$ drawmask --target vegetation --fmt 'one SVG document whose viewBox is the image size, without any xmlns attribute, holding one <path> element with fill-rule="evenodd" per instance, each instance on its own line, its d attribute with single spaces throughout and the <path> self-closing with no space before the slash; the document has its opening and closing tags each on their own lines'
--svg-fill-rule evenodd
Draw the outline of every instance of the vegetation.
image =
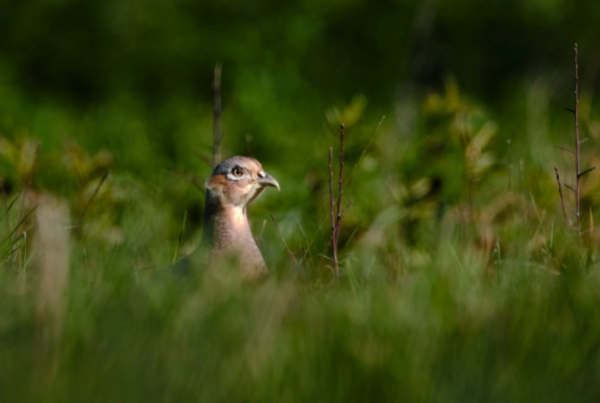
<svg viewBox="0 0 600 403">
<path fill-rule="evenodd" d="M 323 5 L 306 0 L 285 5 L 274 2 L 171 1 L 169 5 L 135 0 L 95 2 L 72 0 L 55 3 L 32 1 L 0 6 L 0 85 L 0 164 L 3 186 L 0 213 L 0 401 L 244 401 L 329 402 L 333 401 L 514 402 L 595 401 L 600 391 L 600 302 L 599 231 L 593 228 L 599 205 L 600 173 L 596 168 L 577 180 L 576 173 L 598 165 L 600 113 L 593 99 L 597 3 L 487 1 L 485 14 L 461 1 L 342 2 Z M 233 265 L 179 279 L 164 275 L 161 269 L 195 249 L 202 232 L 203 185 L 213 164 L 213 71 L 221 62 L 222 156 L 251 155 L 281 184 L 281 192 L 267 191 L 249 209 L 253 230 L 271 273 L 256 284 L 243 281 Z M 561 108 L 574 108 L 572 37 L 579 36 L 579 137 L 585 139 L 576 169 L 575 156 L 556 147 L 574 148 L 574 116 Z M 338 199 L 340 124 L 344 124 L 344 155 L 342 220 L 331 216 L 328 148 L 333 147 L 333 191 Z M 563 215 L 555 167 L 562 183 Z"/>
</svg>

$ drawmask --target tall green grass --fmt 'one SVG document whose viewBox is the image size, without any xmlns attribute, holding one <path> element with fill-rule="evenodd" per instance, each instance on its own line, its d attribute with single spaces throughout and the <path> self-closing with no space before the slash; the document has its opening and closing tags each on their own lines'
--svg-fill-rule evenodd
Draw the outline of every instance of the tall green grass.
<svg viewBox="0 0 600 403">
<path fill-rule="evenodd" d="M 257 156 L 282 185 L 282 193 L 268 192 L 250 208 L 253 230 L 270 269 L 269 277 L 255 283 L 244 282 L 234 267 L 198 271 L 186 279 L 167 276 L 159 270 L 194 249 L 201 232 L 202 190 L 195 188 L 211 171 L 200 162 L 167 164 L 169 150 L 135 147 L 150 139 L 147 122 L 132 112 L 103 111 L 104 121 L 92 113 L 83 124 L 74 117 L 55 123 L 110 136 L 112 124 L 133 135 L 131 148 L 116 146 L 97 150 L 90 139 L 46 146 L 44 140 L 33 187 L 22 208 L 27 212 L 39 207 L 16 229 L 32 140 L 7 135 L 1 162 L 9 182 L 8 201 L 18 199 L 7 211 L 14 235 L 4 234 L 0 287 L 0 401 L 95 401 L 324 402 L 339 401 L 514 402 L 595 401 L 600 391 L 600 280 L 597 256 L 598 233 L 591 227 L 580 240 L 562 217 L 551 165 L 567 163 L 551 147 L 561 130 L 542 135 L 544 154 L 507 129 L 526 130 L 507 119 L 492 120 L 483 108 L 465 100 L 451 82 L 444 93 L 411 104 L 415 112 L 412 123 L 387 118 L 364 153 L 380 117 L 371 118 L 362 98 L 326 113 L 333 128 L 341 118 L 354 120 L 347 133 L 347 173 L 354 168 L 343 197 L 354 202 L 344 221 L 340 238 L 341 278 L 334 282 L 327 244 L 330 238 L 327 181 L 327 145 L 335 145 L 335 133 L 306 141 L 281 139 L 282 156 L 266 152 L 259 137 L 253 146 Z M 590 222 L 600 182 L 590 175 L 582 196 L 586 223 Z M 290 263 L 275 227 L 265 220 L 272 212 L 301 266 Z M 46 287 L 55 270 L 67 268 L 69 281 Z M 593 160 L 595 114 L 590 112 L 585 124 L 590 130 L 589 158 Z M 42 230 L 43 225 L 54 225 L 56 237 Z M 228 153 L 240 153 L 241 147 L 229 144 Z M 189 154 L 193 149 L 174 142 Z M 108 179 L 96 190 L 108 169 Z"/>
</svg>

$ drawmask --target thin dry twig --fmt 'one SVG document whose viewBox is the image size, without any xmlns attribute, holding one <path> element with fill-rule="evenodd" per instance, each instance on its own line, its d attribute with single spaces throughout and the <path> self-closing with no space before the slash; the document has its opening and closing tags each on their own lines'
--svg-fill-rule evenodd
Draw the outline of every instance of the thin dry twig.
<svg viewBox="0 0 600 403">
<path fill-rule="evenodd" d="M 574 114 L 575 134 L 575 150 L 572 150 L 557 146 L 557 148 L 575 155 L 576 184 L 574 188 L 566 184 L 565 187 L 575 193 L 576 203 L 576 207 L 574 212 L 577 222 L 577 233 L 581 239 L 582 233 L 581 226 L 581 213 L 580 209 L 581 193 L 581 177 L 595 169 L 595 166 L 582 172 L 580 169 L 580 145 L 587 141 L 587 138 L 580 140 L 579 135 L 579 126 L 578 122 L 579 114 L 578 86 L 579 82 L 578 69 L 578 46 L 576 42 L 574 45 L 574 66 L 575 90 L 574 88 L 575 104 L 574 109 L 564 107 L 564 109 Z M 566 217 L 564 202 L 560 181 L 557 168 L 555 167 L 558 185 L 561 196 L 561 202 L 564 216 Z"/>
<path fill-rule="evenodd" d="M 579 174 L 580 177 L 590 172 L 596 168 L 594 167 L 591 168 Z"/>
<path fill-rule="evenodd" d="M 222 138 L 221 125 L 221 116 L 222 112 L 221 97 L 221 63 L 216 63 L 214 71 L 213 94 L 213 154 L 214 166 L 218 165 L 221 161 L 221 147 L 220 147 Z"/>
<path fill-rule="evenodd" d="M 333 245 L 333 254 L 334 274 L 339 277 L 339 269 L 337 255 L 337 224 L 334 216 L 335 202 L 335 198 L 333 190 L 333 179 L 332 156 L 332 149 L 330 146 L 329 151 L 329 177 L 330 199 L 330 205 L 331 225 L 332 231 L 331 242 Z"/>
<path fill-rule="evenodd" d="M 253 152 L 253 136 L 249 134 L 248 133 L 245 137 L 246 143 L 246 156 L 251 157 L 253 157 L 254 153 Z"/>
<path fill-rule="evenodd" d="M 333 180 L 332 157 L 332 147 L 330 147 L 329 150 L 329 179 L 330 201 L 330 205 L 331 223 L 332 231 L 334 231 L 335 227 L 334 210 L 334 206 L 335 202 L 333 190 Z"/>
<path fill-rule="evenodd" d="M 334 215 L 334 211 L 335 201 L 333 189 L 333 179 L 332 156 L 332 146 L 329 149 L 329 180 L 330 202 L 330 209 L 331 223 L 332 235 L 330 241 L 327 246 L 327 251 L 330 243 L 334 242 L 335 237 L 336 227 Z M 337 272 L 337 267 L 334 267 L 334 271 Z M 334 249 L 334 256 L 336 255 L 336 251 Z M 337 262 L 337 260 L 334 261 Z"/>
<path fill-rule="evenodd" d="M 578 232 L 581 237 L 580 203 L 580 143 L 579 138 L 578 115 L 578 51 L 578 47 L 575 43 L 574 50 L 575 74 L 575 106 L 574 110 L 575 122 L 575 134 L 576 156 L 576 170 L 577 174 L 576 191 L 576 197 L 577 201 L 576 210 L 578 229 Z"/>
<path fill-rule="evenodd" d="M 568 152 L 575 155 L 576 153 L 575 151 L 559 146 L 557 146 L 555 147 L 563 151 Z"/>
<path fill-rule="evenodd" d="M 340 160 L 339 183 L 339 187 L 337 205 L 337 223 L 339 223 L 341 216 L 341 204 L 343 193 L 343 179 L 344 157 L 344 146 L 345 128 L 343 122 L 340 126 Z"/>
<path fill-rule="evenodd" d="M 585 142 L 587 138 L 580 141 L 579 136 L 578 114 L 579 109 L 578 104 L 579 104 L 578 97 L 578 46 L 576 42 L 574 46 L 575 81 L 575 106 L 574 110 L 575 124 L 575 133 L 576 155 L 576 170 L 577 174 L 576 179 L 576 195 L 577 203 L 576 208 L 577 224 L 577 228 L 580 238 L 582 234 L 581 225 L 580 199 L 581 193 L 581 177 L 595 169 L 595 166 L 583 172 L 580 171 L 580 145 Z"/>
<path fill-rule="evenodd" d="M 340 273 L 339 269 L 338 248 L 339 234 L 340 232 L 343 215 L 352 202 L 342 211 L 341 208 L 341 202 L 343 194 L 343 187 L 344 183 L 343 178 L 343 172 L 344 162 L 343 158 L 344 154 L 344 140 L 345 136 L 344 129 L 344 124 L 341 124 L 340 129 L 340 161 L 339 184 L 339 190 L 337 202 L 337 220 L 334 216 L 335 202 L 335 198 L 333 190 L 333 179 L 332 156 L 332 148 L 329 149 L 329 177 L 330 199 L 330 210 L 332 231 L 332 235 L 330 242 L 333 246 L 333 267 L 335 276 L 339 277 Z"/>
<path fill-rule="evenodd" d="M 565 208 L 564 201 L 561 184 L 559 175 L 557 167 L 555 167 L 555 171 L 558 185 L 559 192 L 561 200 L 561 204 L 564 218 L 567 219 Z"/>
</svg>

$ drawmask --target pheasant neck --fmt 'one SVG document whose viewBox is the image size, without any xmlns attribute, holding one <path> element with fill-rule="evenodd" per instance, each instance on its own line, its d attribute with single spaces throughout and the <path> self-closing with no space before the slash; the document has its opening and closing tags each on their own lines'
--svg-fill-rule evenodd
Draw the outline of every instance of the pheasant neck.
<svg viewBox="0 0 600 403">
<path fill-rule="evenodd" d="M 222 204 L 218 196 L 207 190 L 204 217 L 204 230 L 200 250 L 208 251 L 210 258 L 215 262 L 226 256 L 237 256 L 242 273 L 249 278 L 256 277 L 266 273 L 267 269 L 261 253 L 253 238 L 247 218 L 245 206 L 235 206 L 231 204 Z"/>
<path fill-rule="evenodd" d="M 236 249 L 255 244 L 250 228 L 246 213 L 245 207 L 230 205 L 221 205 L 219 201 L 207 196 L 204 214 L 204 229 L 203 233 L 202 244 L 214 249 Z"/>
</svg>

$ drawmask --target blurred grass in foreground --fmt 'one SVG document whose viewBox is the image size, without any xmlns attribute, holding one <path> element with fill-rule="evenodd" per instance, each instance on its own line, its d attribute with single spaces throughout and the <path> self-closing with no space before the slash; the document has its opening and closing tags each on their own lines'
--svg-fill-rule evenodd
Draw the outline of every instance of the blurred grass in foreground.
<svg viewBox="0 0 600 403">
<path fill-rule="evenodd" d="M 348 401 L 513 402 L 594 401 L 600 391 L 600 280 L 597 257 L 598 234 L 592 228 L 579 240 L 561 216 L 552 169 L 545 166 L 560 154 L 542 154 L 517 136 L 511 144 L 501 130 L 506 121 L 493 122 L 482 108 L 463 99 L 455 82 L 448 81 L 445 92 L 412 105 L 416 114 L 405 138 L 400 136 L 399 123 L 386 121 L 363 154 L 378 122 L 362 115 L 368 107 L 363 97 L 328 111 L 327 118 L 333 128 L 341 118 L 354 121 L 348 132 L 347 165 L 353 173 L 344 197 L 355 201 L 344 222 L 341 243 L 342 279 L 333 283 L 325 248 L 329 239 L 325 144 L 334 144 L 335 133 L 311 142 L 293 138 L 281 158 L 256 147 L 282 185 L 281 194 L 267 194 L 251 208 L 252 227 L 272 273 L 258 284 L 243 283 L 233 268 L 201 273 L 184 281 L 156 276 L 157 269 L 170 264 L 185 210 L 189 210 L 189 222 L 180 251 L 183 256 L 196 246 L 201 229 L 202 191 L 194 188 L 210 170 L 197 161 L 172 168 L 154 157 L 159 151 L 135 147 L 152 143 L 146 122 L 110 111 L 106 121 L 93 116 L 83 123 L 68 118 L 56 124 L 94 132 L 121 119 L 120 131 L 132 134 L 133 146 L 89 153 L 77 143 L 43 145 L 34 182 L 23 205 L 20 197 L 27 181 L 36 142 L 26 135 L 3 139 L 2 162 L 8 181 L 9 220 L 16 236 L 4 239 L 0 288 L 0 401 Z M 587 222 L 593 212 L 600 184 L 596 175 L 587 178 L 582 200 Z M 273 226 L 262 222 L 272 211 L 302 266 L 291 265 Z M 594 144 L 594 113 L 582 118 Z M 178 153 L 192 153 L 191 148 L 171 140 Z M 21 211 L 30 214 L 17 232 L 16 223 Z M 540 137 L 546 147 L 559 130 Z M 593 160 L 592 146 L 587 144 L 582 153 Z M 192 128 L 193 114 L 181 113 Z M 192 145 L 192 135 L 180 135 Z"/>
<path fill-rule="evenodd" d="M 33 278 L 24 292 L 16 293 L 14 273 L 3 271 L 0 353 L 3 368 L 0 387 L 2 401 L 183 401 L 353 401 L 376 400 L 435 401 L 593 401 L 598 392 L 600 321 L 600 278 L 574 244 L 567 245 L 574 251 L 564 259 L 560 271 L 527 259 L 496 258 L 492 264 L 453 237 L 443 236 L 431 262 L 390 282 L 382 265 L 347 265 L 347 278 L 331 287 L 315 289 L 293 279 L 290 273 L 253 285 L 244 284 L 232 268 L 183 281 L 148 280 L 137 285 L 127 249 L 119 248 L 100 260 L 91 274 L 82 262 L 74 266 L 60 335 L 48 338 L 49 325 L 34 314 L 35 301 L 40 298 Z"/>
</svg>

